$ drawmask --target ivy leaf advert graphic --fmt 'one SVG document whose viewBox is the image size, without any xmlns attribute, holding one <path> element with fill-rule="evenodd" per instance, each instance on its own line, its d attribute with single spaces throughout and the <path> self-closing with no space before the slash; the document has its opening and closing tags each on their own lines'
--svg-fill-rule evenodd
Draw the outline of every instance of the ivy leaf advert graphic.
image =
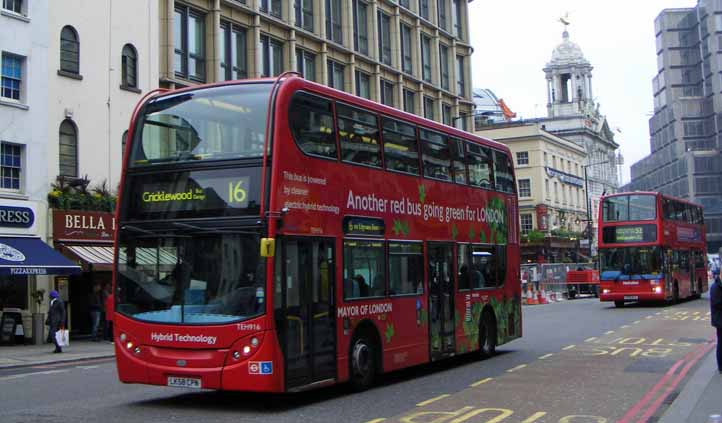
<svg viewBox="0 0 722 423">
<path fill-rule="evenodd" d="M 423 184 L 418 186 L 418 191 L 420 204 L 425 202 L 426 194 L 426 190 L 424 185 Z"/>
<path fill-rule="evenodd" d="M 398 219 L 394 219 L 393 224 L 392 232 L 396 235 L 398 236 L 401 232 L 402 234 L 402 225 L 400 220 Z"/>
<path fill-rule="evenodd" d="M 387 324 L 385 332 L 386 343 L 390 343 L 395 334 L 395 332 L 394 327 L 392 323 L 387 323 Z"/>
<path fill-rule="evenodd" d="M 451 229 L 452 239 L 455 241 L 458 235 L 458 230 L 455 224 L 453 224 Z"/>
<path fill-rule="evenodd" d="M 401 221 L 401 230 L 404 237 L 407 237 L 409 233 L 409 226 L 408 221 Z"/>
<path fill-rule="evenodd" d="M 470 241 L 474 241 L 474 239 L 476 235 L 473 227 L 472 226 L 469 230 L 469 237 Z"/>
<path fill-rule="evenodd" d="M 480 229 L 480 233 L 479 234 L 480 238 L 480 242 L 482 243 L 486 243 L 487 239 L 486 238 L 486 234 L 484 230 L 482 229 Z"/>
</svg>

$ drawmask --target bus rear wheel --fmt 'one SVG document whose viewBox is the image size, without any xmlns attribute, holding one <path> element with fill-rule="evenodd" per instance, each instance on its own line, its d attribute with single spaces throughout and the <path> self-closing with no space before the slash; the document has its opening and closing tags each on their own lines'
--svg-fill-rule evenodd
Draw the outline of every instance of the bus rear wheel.
<svg viewBox="0 0 722 423">
<path fill-rule="evenodd" d="M 350 381 L 354 390 L 361 391 L 368 389 L 372 385 L 376 372 L 376 368 L 374 344 L 366 337 L 362 335 L 354 338 L 351 349 L 350 366 Z"/>
<path fill-rule="evenodd" d="M 479 354 L 481 358 L 490 358 L 496 354 L 496 337 L 497 339 L 496 327 L 493 316 L 488 311 L 483 313 L 479 330 Z"/>
<path fill-rule="evenodd" d="M 615 307 L 620 308 L 624 307 L 625 303 L 625 302 L 620 300 L 616 300 L 615 302 L 614 300 Z"/>
</svg>

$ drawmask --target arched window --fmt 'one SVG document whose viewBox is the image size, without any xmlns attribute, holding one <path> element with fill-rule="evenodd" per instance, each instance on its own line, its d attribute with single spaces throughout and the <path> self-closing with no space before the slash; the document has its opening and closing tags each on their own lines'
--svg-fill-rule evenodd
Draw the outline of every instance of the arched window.
<svg viewBox="0 0 722 423">
<path fill-rule="evenodd" d="M 79 39 L 77 31 L 71 26 L 64 26 L 61 32 L 60 43 L 60 70 L 66 72 L 74 74 L 79 74 Z"/>
<path fill-rule="evenodd" d="M 122 143 L 121 156 L 121 160 L 124 155 L 127 143 L 127 140 L 128 130 L 125 130 L 122 135 Z"/>
<path fill-rule="evenodd" d="M 61 123 L 59 130 L 59 175 L 69 177 L 78 177 L 78 154 L 77 133 L 77 129 L 74 123 L 71 120 L 67 119 Z"/>
<path fill-rule="evenodd" d="M 137 75 L 137 52 L 132 44 L 126 44 L 122 50 L 122 87 L 138 88 Z"/>
</svg>

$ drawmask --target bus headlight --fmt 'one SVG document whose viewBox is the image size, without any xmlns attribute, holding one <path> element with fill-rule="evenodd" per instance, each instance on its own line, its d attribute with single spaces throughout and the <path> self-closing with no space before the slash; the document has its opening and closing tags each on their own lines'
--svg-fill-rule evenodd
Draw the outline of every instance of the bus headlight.
<svg viewBox="0 0 722 423">
<path fill-rule="evenodd" d="M 252 335 L 247 336 L 237 340 L 231 348 L 231 352 L 230 357 L 236 361 L 248 358 L 254 355 L 258 350 L 263 340 L 264 334 L 263 332 L 259 332 Z"/>
<path fill-rule="evenodd" d="M 654 286 L 653 292 L 657 294 L 661 294 L 662 292 L 662 288 L 660 286 L 656 286 L 655 288 Z"/>
<path fill-rule="evenodd" d="M 603 289 L 602 292 L 604 294 L 609 294 L 610 292 L 610 290 L 608 289 Z"/>
</svg>

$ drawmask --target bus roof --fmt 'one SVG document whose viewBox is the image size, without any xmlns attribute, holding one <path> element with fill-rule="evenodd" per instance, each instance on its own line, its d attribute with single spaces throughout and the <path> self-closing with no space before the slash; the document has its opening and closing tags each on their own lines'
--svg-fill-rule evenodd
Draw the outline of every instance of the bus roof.
<svg viewBox="0 0 722 423">
<path fill-rule="evenodd" d="M 699 207 L 704 207 L 700 204 L 684 199 L 671 196 L 657 192 L 651 191 L 629 191 L 627 192 L 622 192 L 610 194 L 605 195 L 601 197 L 601 200 L 612 197 L 620 196 L 635 195 L 650 195 L 659 196 L 663 198 L 680 202 L 685 203 Z"/>
<path fill-rule="evenodd" d="M 366 99 L 311 81 L 307 80 L 295 75 L 284 77 L 282 87 L 289 87 L 293 90 L 304 89 L 319 94 L 326 95 L 355 106 L 371 110 L 399 119 L 453 136 L 492 146 L 511 155 L 511 151 L 505 144 L 464 131 L 435 121 Z M 147 98 L 146 103 L 163 97 L 185 92 L 200 90 L 216 87 L 254 83 L 274 83 L 278 78 L 254 78 L 256 79 L 235 80 L 204 84 L 172 90 L 165 90 Z"/>
</svg>

